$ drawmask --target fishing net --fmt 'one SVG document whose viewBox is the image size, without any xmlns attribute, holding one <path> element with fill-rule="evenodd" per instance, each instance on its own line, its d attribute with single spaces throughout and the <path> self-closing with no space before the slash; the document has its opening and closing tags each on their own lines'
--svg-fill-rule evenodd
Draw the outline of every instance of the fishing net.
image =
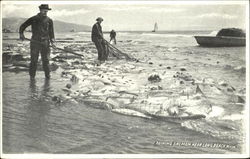
<svg viewBox="0 0 250 159">
<path fill-rule="evenodd" d="M 131 61 L 136 61 L 136 59 L 132 57 L 125 53 L 124 53 L 118 49 L 114 46 L 110 44 L 110 43 L 106 41 L 105 45 L 106 53 L 108 57 L 114 57 L 118 59 L 125 59 Z"/>
</svg>

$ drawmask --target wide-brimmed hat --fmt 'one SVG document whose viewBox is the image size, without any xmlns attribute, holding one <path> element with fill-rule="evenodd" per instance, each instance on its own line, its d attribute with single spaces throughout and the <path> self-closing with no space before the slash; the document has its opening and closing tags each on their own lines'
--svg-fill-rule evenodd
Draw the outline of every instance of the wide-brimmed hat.
<svg viewBox="0 0 250 159">
<path fill-rule="evenodd" d="M 51 10 L 51 7 L 50 9 L 48 4 L 41 4 L 39 7 L 39 9 L 44 9 Z"/>
<path fill-rule="evenodd" d="M 103 18 L 99 17 L 95 20 L 98 21 L 103 21 Z"/>
</svg>

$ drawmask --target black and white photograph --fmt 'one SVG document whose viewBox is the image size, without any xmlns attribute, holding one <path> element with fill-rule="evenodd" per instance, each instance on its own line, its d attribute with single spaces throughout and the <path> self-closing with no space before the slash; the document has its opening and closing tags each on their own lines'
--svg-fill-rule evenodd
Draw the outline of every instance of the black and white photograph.
<svg viewBox="0 0 250 159">
<path fill-rule="evenodd" d="M 223 0 L 211 1 L 129 1 L 10 1 L 1 1 L 1 109 L 1 158 L 58 158 L 62 157 L 79 158 L 185 158 L 189 157 L 200 158 L 208 157 L 239 158 L 249 158 L 249 152 L 249 0 L 227 1 Z"/>
</svg>

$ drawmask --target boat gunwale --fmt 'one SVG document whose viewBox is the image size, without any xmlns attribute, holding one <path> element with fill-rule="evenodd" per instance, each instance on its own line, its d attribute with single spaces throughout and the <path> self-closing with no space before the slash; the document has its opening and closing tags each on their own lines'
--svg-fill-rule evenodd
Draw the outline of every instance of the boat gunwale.
<svg viewBox="0 0 250 159">
<path fill-rule="evenodd" d="M 210 36 L 206 35 L 208 36 L 193 36 L 196 38 L 215 38 L 228 39 L 233 39 L 231 38 L 244 40 L 247 38 L 243 37 L 239 37 L 227 36 Z"/>
</svg>

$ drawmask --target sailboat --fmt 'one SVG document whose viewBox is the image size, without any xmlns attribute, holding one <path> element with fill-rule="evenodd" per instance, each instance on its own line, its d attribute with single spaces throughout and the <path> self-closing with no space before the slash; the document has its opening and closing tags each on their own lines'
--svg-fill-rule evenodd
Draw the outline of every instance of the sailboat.
<svg viewBox="0 0 250 159">
<path fill-rule="evenodd" d="M 158 31 L 158 27 L 157 23 L 156 22 L 154 26 L 154 30 L 151 31 L 154 32 Z"/>
</svg>

